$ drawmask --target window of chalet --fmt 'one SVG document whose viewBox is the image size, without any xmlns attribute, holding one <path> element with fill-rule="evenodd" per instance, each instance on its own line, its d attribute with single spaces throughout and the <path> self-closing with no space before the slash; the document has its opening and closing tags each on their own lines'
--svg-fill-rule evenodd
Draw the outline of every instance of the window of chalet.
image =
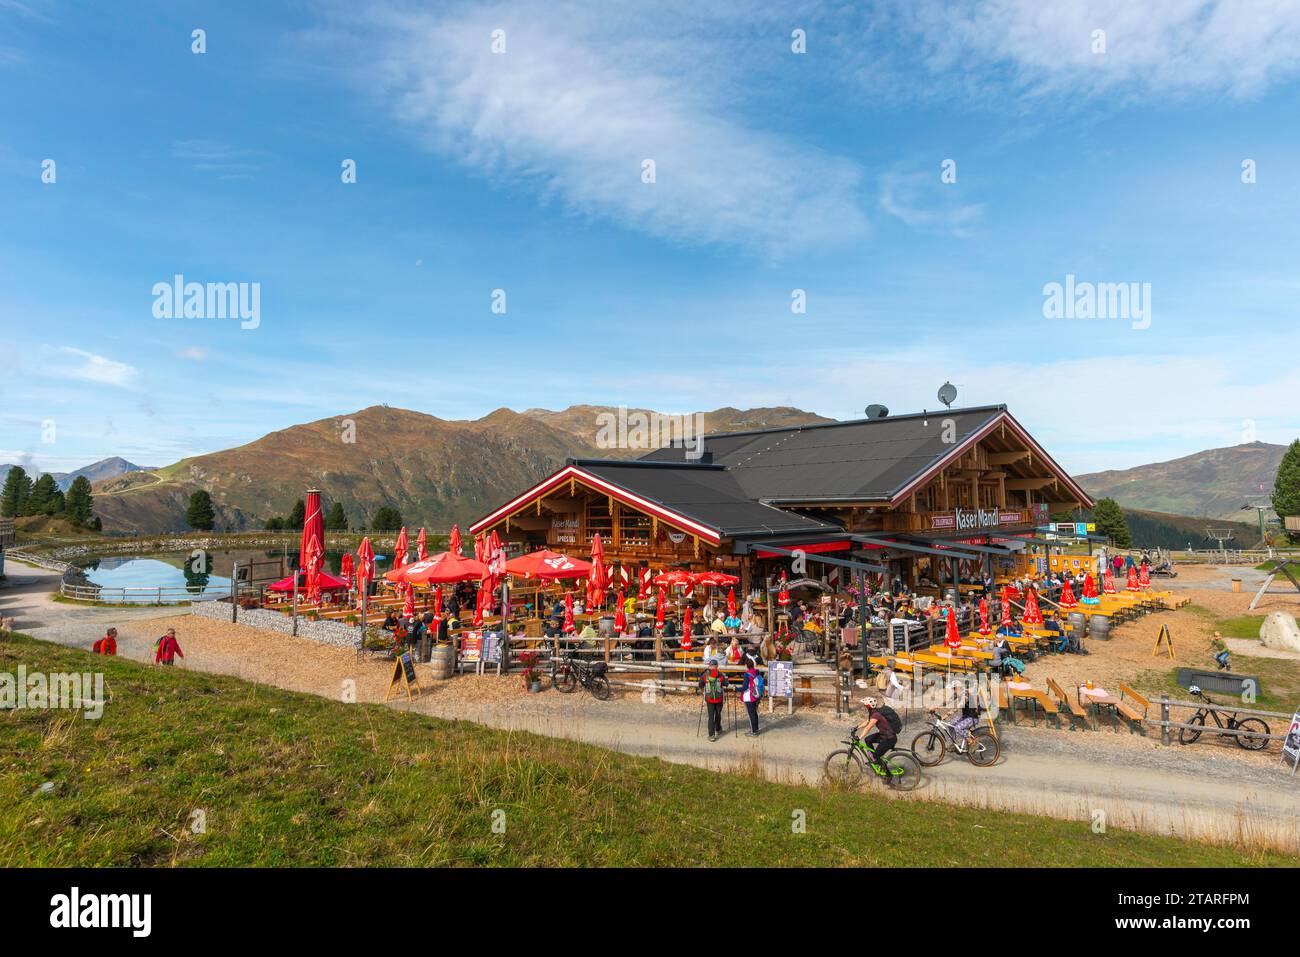
<svg viewBox="0 0 1300 957">
<path fill-rule="evenodd" d="M 589 545 L 597 532 L 601 535 L 603 541 L 607 543 L 612 540 L 613 522 L 607 501 L 600 499 L 589 499 L 586 504 L 585 517 L 586 521 L 585 530 L 585 540 Z"/>
</svg>

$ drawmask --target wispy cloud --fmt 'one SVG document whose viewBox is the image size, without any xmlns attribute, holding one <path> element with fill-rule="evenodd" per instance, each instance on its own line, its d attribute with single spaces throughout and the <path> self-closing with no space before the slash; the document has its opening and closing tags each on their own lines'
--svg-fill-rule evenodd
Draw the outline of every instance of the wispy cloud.
<svg viewBox="0 0 1300 957">
<path fill-rule="evenodd" d="M 677 242 L 751 247 L 773 256 L 855 239 L 869 228 L 859 198 L 861 171 L 856 162 L 822 152 L 788 136 L 748 125 L 730 101 L 731 87 L 719 90 L 718 70 L 693 67 L 721 57 L 720 49 L 701 50 L 698 35 L 681 44 L 626 7 L 601 7 L 597 18 L 588 5 L 521 2 L 436 15 L 368 8 L 364 23 L 339 28 L 368 70 L 361 82 L 380 85 L 378 95 L 395 117 L 431 148 L 506 186 L 526 189 L 579 215 L 600 217 Z M 494 30 L 504 30 L 505 53 L 491 51 Z M 654 161 L 655 183 L 643 182 L 643 162 Z"/>
<path fill-rule="evenodd" d="M 129 390 L 136 390 L 140 388 L 138 370 L 131 365 L 83 350 L 63 345 L 59 352 L 79 358 L 82 362 L 75 365 L 63 365 L 57 370 L 58 374 L 71 378 L 92 383 L 110 385 Z"/>
<path fill-rule="evenodd" d="M 981 219 L 984 207 L 982 203 L 962 203 L 958 185 L 941 183 L 940 169 L 937 164 L 931 173 L 891 171 L 879 177 L 880 205 L 883 211 L 899 219 L 911 227 L 925 231 L 946 233 L 959 236 L 968 236 Z"/>
<path fill-rule="evenodd" d="M 173 141 L 171 153 L 174 158 L 188 162 L 193 170 L 200 172 L 217 173 L 221 179 L 252 179 L 252 174 L 263 166 L 265 159 L 264 151 L 254 149 L 239 148 L 226 143 L 207 139 Z"/>
</svg>

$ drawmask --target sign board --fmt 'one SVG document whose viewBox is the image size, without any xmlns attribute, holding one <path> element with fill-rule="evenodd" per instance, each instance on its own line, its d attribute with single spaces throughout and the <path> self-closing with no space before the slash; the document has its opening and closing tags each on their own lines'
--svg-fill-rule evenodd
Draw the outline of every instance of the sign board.
<svg viewBox="0 0 1300 957">
<path fill-rule="evenodd" d="M 417 694 L 421 692 L 414 666 L 414 662 L 410 651 L 405 651 L 394 661 L 394 667 L 385 701 L 389 700 L 394 689 L 399 682 L 403 682 L 409 701 L 412 697 L 412 687 L 414 687 Z"/>
<path fill-rule="evenodd" d="M 793 698 L 793 661 L 771 661 L 768 665 L 768 673 L 767 682 L 769 695 L 789 698 Z"/>
<path fill-rule="evenodd" d="M 477 663 L 482 660 L 483 644 L 483 637 L 481 632 L 466 632 L 461 639 L 461 653 L 460 660 L 465 663 Z"/>
<path fill-rule="evenodd" d="M 482 655 L 482 660 L 487 663 L 497 663 L 500 659 L 501 650 L 500 635 L 498 632 L 488 632 L 483 636 Z"/>
<path fill-rule="evenodd" d="M 551 542 L 558 544 L 576 544 L 579 530 L 579 519 L 577 515 L 571 514 L 557 514 L 552 516 L 551 529 Z"/>
<path fill-rule="evenodd" d="M 894 652 L 906 652 L 910 650 L 909 643 L 909 630 L 910 622 L 905 619 L 891 619 L 890 626 L 891 645 Z"/>
<path fill-rule="evenodd" d="M 1293 764 L 1292 776 L 1295 775 L 1297 767 L 1300 767 L 1300 711 L 1297 711 L 1293 716 L 1283 743 L 1283 760 L 1290 758 Z"/>
</svg>

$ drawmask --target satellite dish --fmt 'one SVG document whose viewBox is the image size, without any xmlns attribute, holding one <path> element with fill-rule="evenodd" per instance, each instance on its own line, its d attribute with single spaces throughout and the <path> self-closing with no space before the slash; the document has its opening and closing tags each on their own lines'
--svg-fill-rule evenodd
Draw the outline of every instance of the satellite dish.
<svg viewBox="0 0 1300 957">
<path fill-rule="evenodd" d="M 946 407 L 951 408 L 953 402 L 957 396 L 957 388 L 950 382 L 946 381 L 939 389 L 937 395 L 939 399 Z"/>
<path fill-rule="evenodd" d="M 886 406 L 879 404 L 872 404 L 865 408 L 865 414 L 868 419 L 884 418 L 890 413 Z"/>
</svg>

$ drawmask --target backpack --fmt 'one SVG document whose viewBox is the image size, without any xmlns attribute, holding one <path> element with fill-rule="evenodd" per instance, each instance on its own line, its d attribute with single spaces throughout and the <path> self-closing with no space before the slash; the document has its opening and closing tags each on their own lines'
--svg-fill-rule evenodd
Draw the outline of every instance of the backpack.
<svg viewBox="0 0 1300 957">
<path fill-rule="evenodd" d="M 899 734 L 902 729 L 902 722 L 901 718 L 893 708 L 887 705 L 882 705 L 875 709 L 875 713 L 884 718 L 895 735 Z"/>
<path fill-rule="evenodd" d="M 706 699 L 717 699 L 722 697 L 722 689 L 720 676 L 713 676 L 705 674 L 705 693 Z"/>
<path fill-rule="evenodd" d="M 888 679 L 883 670 L 877 674 L 875 681 L 875 685 L 878 690 L 883 691 L 888 690 L 889 684 Z"/>
<path fill-rule="evenodd" d="M 93 644 L 92 649 L 93 653 L 98 654 L 103 654 L 103 649 L 104 639 L 100 638 Z"/>
<path fill-rule="evenodd" d="M 750 692 L 751 698 L 754 702 L 761 700 L 765 693 L 765 680 L 761 673 L 755 673 L 753 680 L 751 681 Z"/>
</svg>

